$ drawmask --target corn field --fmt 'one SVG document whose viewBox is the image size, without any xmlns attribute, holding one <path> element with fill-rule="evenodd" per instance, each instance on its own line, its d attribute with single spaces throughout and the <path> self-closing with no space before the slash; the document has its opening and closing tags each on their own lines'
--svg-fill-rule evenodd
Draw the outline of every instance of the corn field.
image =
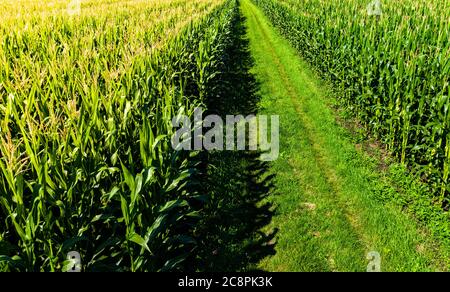
<svg viewBox="0 0 450 292">
<path fill-rule="evenodd" d="M 445 208 L 449 207 L 450 128 L 449 121 L 450 33 L 450 2 L 438 0 L 403 1 L 381 1 L 381 11 L 376 15 L 370 12 L 368 0 L 335 1 L 317 0 L 254 0 L 264 11 L 274 24 L 307 61 L 311 63 L 327 79 L 332 81 L 339 92 L 342 103 L 373 135 L 384 143 L 389 151 L 431 186 L 435 193 L 437 203 Z"/>
<path fill-rule="evenodd" d="M 246 21 L 241 11 L 251 11 L 258 6 L 292 47 L 333 86 L 340 106 L 361 124 L 370 136 L 382 143 L 392 156 L 432 190 L 434 202 L 429 202 L 446 216 L 450 207 L 450 2 L 443 0 L 336 0 L 251 0 L 240 6 L 240 0 L 0 0 L 0 271 L 70 271 L 77 267 L 68 256 L 75 252 L 81 256 L 81 271 L 195 271 L 242 270 L 274 253 L 276 232 L 267 227 L 276 209 L 267 198 L 276 185 L 282 196 L 299 199 L 298 191 L 304 184 L 310 190 L 322 190 L 308 185 L 305 177 L 292 173 L 300 169 L 289 155 L 303 157 L 285 142 L 280 157 L 289 160 L 286 184 L 293 188 L 283 188 L 283 177 L 273 185 L 272 166 L 259 160 L 259 152 L 175 151 L 171 144 L 174 118 L 193 117 L 195 108 L 202 107 L 209 114 L 256 114 L 266 93 L 261 87 L 279 94 L 274 86 L 260 87 L 262 66 L 253 66 L 258 52 L 255 36 L 266 38 L 262 51 L 272 58 L 280 73 L 281 87 L 289 87 L 290 78 L 275 49 L 262 13 L 250 13 L 253 22 Z M 299 117 L 280 114 L 294 129 Z M 286 92 L 295 101 L 296 86 Z M 281 235 L 289 233 L 289 226 L 281 225 Z M 296 233 L 291 249 L 298 249 L 298 238 Z"/>
<path fill-rule="evenodd" d="M 229 36 L 230 22 L 236 13 L 235 1 L 211 0 L 146 0 L 128 1 L 120 0 L 82 1 L 78 12 L 68 1 L 41 1 L 7 0 L 0 3 L 0 271 L 67 271 L 66 255 L 70 250 L 82 254 L 83 270 L 144 271 L 159 271 L 176 270 L 196 247 L 194 235 L 200 212 L 195 203 L 201 196 L 196 185 L 200 159 L 197 153 L 177 152 L 171 149 L 172 117 L 183 114 L 190 116 L 195 106 L 204 104 L 203 98 L 208 90 L 208 80 L 212 78 L 224 39 Z"/>
</svg>

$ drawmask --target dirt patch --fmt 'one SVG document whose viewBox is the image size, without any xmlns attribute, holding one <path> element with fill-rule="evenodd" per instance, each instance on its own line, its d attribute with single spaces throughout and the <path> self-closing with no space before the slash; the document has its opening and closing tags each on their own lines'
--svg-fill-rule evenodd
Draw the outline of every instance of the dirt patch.
<svg viewBox="0 0 450 292">
<path fill-rule="evenodd" d="M 416 251 L 421 254 L 423 254 L 425 251 L 425 246 L 422 244 L 418 244 L 416 247 Z"/>
<path fill-rule="evenodd" d="M 307 203 L 302 203 L 302 206 L 308 210 L 312 211 L 315 210 L 317 206 L 315 205 L 317 204 L 311 203 L 305 202 Z"/>
</svg>

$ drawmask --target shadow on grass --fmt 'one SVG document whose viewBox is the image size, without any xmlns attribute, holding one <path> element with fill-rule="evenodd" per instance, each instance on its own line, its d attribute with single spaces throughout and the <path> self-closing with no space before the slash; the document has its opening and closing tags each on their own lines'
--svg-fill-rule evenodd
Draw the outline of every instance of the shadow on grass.
<svg viewBox="0 0 450 292">
<path fill-rule="evenodd" d="M 277 230 L 264 233 L 260 230 L 270 223 L 273 214 L 272 205 L 264 200 L 271 193 L 273 176 L 267 176 L 268 164 L 259 160 L 260 153 L 253 151 L 220 151 L 206 154 L 204 190 L 210 199 L 206 205 L 207 215 L 201 225 L 198 237 L 199 243 L 195 268 L 201 271 L 243 271 L 254 270 L 257 263 L 266 256 L 274 254 L 274 240 Z M 233 36 L 228 38 L 226 54 L 222 54 L 223 71 L 208 85 L 216 89 L 206 100 L 208 111 L 204 114 L 217 114 L 224 119 L 226 115 L 248 115 L 257 113 L 259 97 L 258 92 L 259 86 L 250 71 L 254 64 L 249 51 L 249 43 L 246 37 L 245 19 L 239 11 L 233 21 Z"/>
</svg>

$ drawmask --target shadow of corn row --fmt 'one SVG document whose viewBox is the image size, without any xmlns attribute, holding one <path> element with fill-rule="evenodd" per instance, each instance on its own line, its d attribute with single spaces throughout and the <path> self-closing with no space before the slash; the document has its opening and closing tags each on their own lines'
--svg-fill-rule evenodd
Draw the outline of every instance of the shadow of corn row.
<svg viewBox="0 0 450 292">
<path fill-rule="evenodd" d="M 261 231 L 271 220 L 273 212 L 271 203 L 263 202 L 273 187 L 272 180 L 274 176 L 266 176 L 268 164 L 259 160 L 260 153 L 253 151 L 220 151 L 203 153 L 204 171 L 205 175 L 202 179 L 204 192 L 209 196 L 204 217 L 197 232 L 199 246 L 196 254 L 196 258 L 189 262 L 195 261 L 194 269 L 202 271 L 236 271 L 251 270 L 252 266 L 268 255 L 274 254 L 274 238 L 277 231 L 273 230 L 267 234 Z M 250 71 L 254 64 L 249 51 L 249 43 L 246 36 L 245 20 L 237 6 L 232 22 L 231 36 L 226 34 L 224 44 L 226 48 L 221 55 L 221 73 L 209 82 L 208 87 L 213 88 L 204 99 L 208 110 L 204 114 L 218 114 L 224 121 L 226 115 L 248 115 L 257 113 L 259 100 L 258 91 L 259 86 Z"/>
</svg>

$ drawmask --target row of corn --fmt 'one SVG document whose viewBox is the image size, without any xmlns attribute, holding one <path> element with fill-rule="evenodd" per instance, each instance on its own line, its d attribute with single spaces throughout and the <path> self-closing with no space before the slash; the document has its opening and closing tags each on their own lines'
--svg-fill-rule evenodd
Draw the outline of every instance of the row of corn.
<svg viewBox="0 0 450 292">
<path fill-rule="evenodd" d="M 180 269 L 187 257 L 192 255 L 197 246 L 195 231 L 202 212 L 201 202 L 205 198 L 198 185 L 199 153 L 174 151 L 171 146 L 172 118 L 178 115 L 192 115 L 195 106 L 204 104 L 203 98 L 208 90 L 208 80 L 213 78 L 224 39 L 230 35 L 230 21 L 237 14 L 236 1 L 212 0 L 127 0 L 82 1 L 78 7 L 68 1 L 6 1 L 0 4 L 0 141 L 0 271 L 61 271 L 70 270 L 159 271 Z M 81 261 L 67 260 L 74 252 L 81 257 Z"/>
</svg>

